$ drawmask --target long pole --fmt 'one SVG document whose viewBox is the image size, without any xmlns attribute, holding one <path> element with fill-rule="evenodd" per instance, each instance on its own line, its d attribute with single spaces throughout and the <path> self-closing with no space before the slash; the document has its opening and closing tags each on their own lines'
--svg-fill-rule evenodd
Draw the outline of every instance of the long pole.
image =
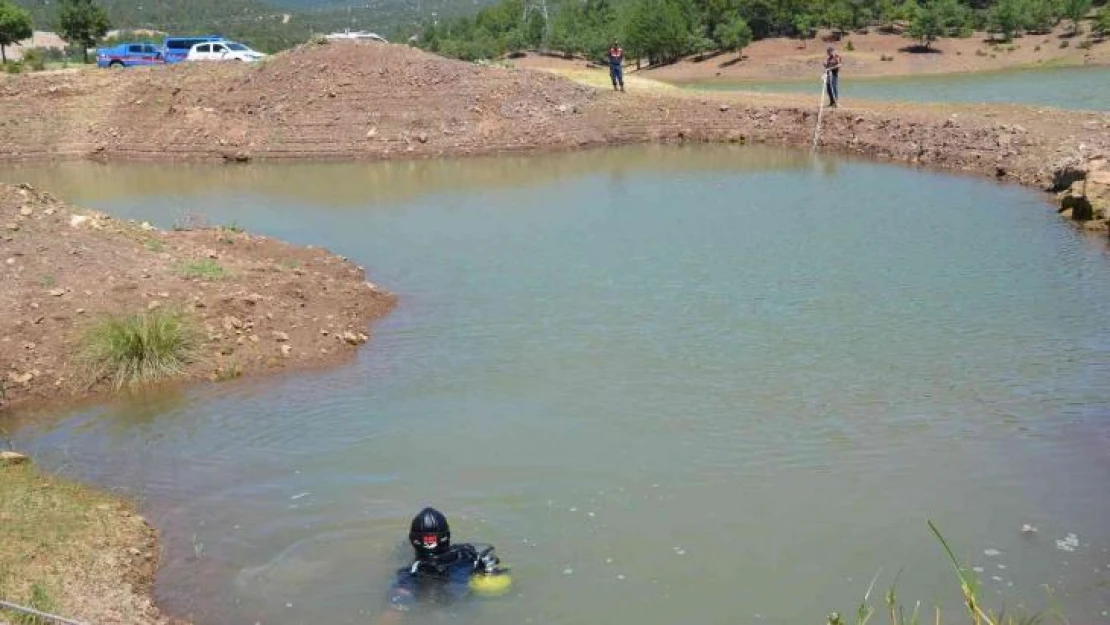
<svg viewBox="0 0 1110 625">
<path fill-rule="evenodd" d="M 825 100 L 825 92 L 827 87 L 828 77 L 828 71 L 826 70 L 822 75 L 822 81 L 821 90 L 819 96 L 819 108 L 814 136 L 812 148 L 814 152 L 817 150 Z"/>
<path fill-rule="evenodd" d="M 3 601 L 0 601 L 0 607 L 10 610 L 38 617 L 42 619 L 48 619 L 66 625 L 87 625 L 81 622 L 72 620 L 59 616 L 40 611 L 35 609 Z"/>
</svg>

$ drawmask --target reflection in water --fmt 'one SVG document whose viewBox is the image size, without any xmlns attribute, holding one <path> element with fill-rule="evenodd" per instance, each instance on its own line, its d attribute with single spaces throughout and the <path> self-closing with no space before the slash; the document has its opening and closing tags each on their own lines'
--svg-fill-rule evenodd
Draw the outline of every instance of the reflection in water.
<svg viewBox="0 0 1110 625">
<path fill-rule="evenodd" d="M 11 183 L 27 181 L 62 195 L 98 205 L 117 199 L 141 196 L 162 196 L 197 197 L 212 194 L 254 193 L 336 206 L 361 206 L 368 202 L 398 202 L 436 193 L 500 189 L 544 184 L 588 174 L 600 174 L 620 178 L 633 171 L 670 175 L 708 171 L 763 170 L 785 170 L 802 167 L 809 161 L 805 152 L 725 146 L 708 150 L 697 147 L 638 146 L 623 149 L 584 151 L 571 158 L 559 154 L 530 156 L 385 161 L 363 163 L 265 164 L 220 166 L 188 164 L 96 164 L 84 162 L 65 163 L 45 168 L 33 165 L 0 169 L 0 180 Z"/>
<path fill-rule="evenodd" d="M 899 593 L 958 619 L 960 606 L 950 567 L 924 522 L 937 520 L 962 560 L 983 569 L 984 597 L 991 606 L 1045 605 L 1043 584 L 1052 585 L 1074 622 L 1101 623 L 1110 555 L 1107 438 L 1110 428 L 1110 277 L 1105 250 L 1077 236 L 1039 196 L 987 181 L 776 151 L 703 147 L 639 148 L 542 157 L 371 164 L 127 168 L 75 164 L 1 171 L 127 217 L 164 222 L 180 207 L 202 203 L 213 221 L 330 248 L 364 265 L 401 299 L 355 362 L 335 369 L 201 386 L 61 415 L 53 425 L 22 430 L 18 441 L 47 465 L 142 496 L 167 545 L 157 597 L 200 625 L 366 623 L 379 615 L 412 513 L 430 503 L 450 513 L 456 539 L 492 542 L 514 568 L 514 595 L 416 615 L 411 623 L 567 625 L 605 621 L 643 625 L 819 622 L 830 610 L 850 610 L 881 567 L 880 588 L 900 569 Z M 1055 540 L 1077 534 L 1075 552 L 1060 551 Z M 1041 529 L 1035 537 L 1020 533 L 1025 522 Z"/>
</svg>

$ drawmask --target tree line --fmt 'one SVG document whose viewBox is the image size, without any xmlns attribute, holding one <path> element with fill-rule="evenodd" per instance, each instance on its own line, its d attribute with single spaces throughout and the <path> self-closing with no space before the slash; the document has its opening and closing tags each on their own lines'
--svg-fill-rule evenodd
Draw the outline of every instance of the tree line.
<svg viewBox="0 0 1110 625">
<path fill-rule="evenodd" d="M 267 0 L 95 0 L 115 27 L 127 30 L 158 30 L 174 35 L 217 34 L 244 42 L 261 51 L 274 52 L 303 43 L 315 35 L 344 29 L 369 30 L 383 34 L 393 34 L 400 28 L 411 29 L 412 25 L 420 23 L 420 17 L 434 11 L 440 16 L 451 17 L 465 13 L 471 4 L 451 0 L 419 0 L 419 13 L 408 0 L 378 0 L 354 3 L 344 0 L 299 1 L 283 0 L 280 7 Z M 4 0 L 29 12 L 36 29 L 57 31 L 58 0 Z"/>
<path fill-rule="evenodd" d="M 840 35 L 870 27 L 910 37 L 926 50 L 940 37 L 966 37 L 977 31 L 986 31 L 1004 42 L 1024 33 L 1042 34 L 1066 20 L 1077 35 L 1083 18 L 1092 9 L 1092 0 L 549 0 L 503 0 L 472 15 L 423 25 L 416 36 L 419 47 L 447 56 L 469 60 L 492 58 L 528 49 L 540 49 L 566 54 L 583 54 L 588 58 L 602 60 L 611 42 L 618 38 L 629 58 L 663 64 L 691 54 L 742 50 L 750 41 L 771 37 L 813 38 L 818 28 L 827 28 Z M 1110 33 L 1110 8 L 1103 7 L 1094 21 L 1094 30 L 1104 36 Z"/>
<path fill-rule="evenodd" d="M 103 8 L 92 0 L 58 0 L 55 18 L 55 29 L 63 39 L 72 44 L 79 44 L 82 51 L 84 62 L 88 62 L 88 48 L 92 46 L 106 34 L 110 27 L 110 23 Z M 0 0 L 0 57 L 6 65 L 6 47 L 32 36 L 33 29 L 33 20 L 31 12 L 7 0 Z"/>
</svg>

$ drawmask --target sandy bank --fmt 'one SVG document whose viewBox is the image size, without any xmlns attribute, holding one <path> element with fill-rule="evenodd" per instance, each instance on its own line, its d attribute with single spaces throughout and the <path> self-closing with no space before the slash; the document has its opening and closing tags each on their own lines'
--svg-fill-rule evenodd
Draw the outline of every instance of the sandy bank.
<svg viewBox="0 0 1110 625">
<path fill-rule="evenodd" d="M 322 249 L 301 248 L 229 227 L 207 227 L 203 215 L 182 216 L 181 231 L 167 231 L 68 206 L 46 193 L 29 188 L 0 185 L 0 370 L 3 379 L 1 408 L 38 400 L 65 400 L 108 391 L 109 381 L 90 379 L 76 362 L 84 331 L 105 314 L 126 314 L 163 308 L 183 311 L 199 330 L 196 349 L 181 379 L 223 379 L 268 371 L 327 364 L 345 359 L 367 338 L 369 322 L 390 310 L 395 298 L 368 283 L 363 269 Z"/>
</svg>

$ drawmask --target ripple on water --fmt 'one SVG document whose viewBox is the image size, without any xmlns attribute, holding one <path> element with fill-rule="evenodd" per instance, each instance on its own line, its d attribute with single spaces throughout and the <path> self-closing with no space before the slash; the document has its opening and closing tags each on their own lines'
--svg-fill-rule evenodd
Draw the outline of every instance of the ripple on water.
<svg viewBox="0 0 1110 625">
<path fill-rule="evenodd" d="M 141 486 L 170 549 L 158 588 L 170 607 L 191 611 L 202 596 L 211 610 L 195 622 L 348 623 L 376 614 L 411 513 L 428 503 L 450 510 L 458 539 L 494 542 L 519 574 L 522 595 L 442 619 L 489 623 L 574 623 L 605 619 L 631 623 L 733 622 L 736 614 L 762 614 L 767 622 L 794 622 L 853 605 L 872 571 L 906 569 L 907 585 L 926 602 L 951 595 L 951 574 L 923 522 L 934 518 L 961 552 L 996 549 L 1005 554 L 1005 588 L 1034 599 L 1059 578 L 1081 587 L 1093 566 L 1105 566 L 1107 441 L 1110 271 L 1037 196 L 988 182 L 841 161 L 756 171 L 729 167 L 732 151 L 712 152 L 713 167 L 670 175 L 690 152 L 661 151 L 651 170 L 628 164 L 619 150 L 591 163 L 588 174 L 516 191 L 454 192 L 382 206 L 269 197 L 264 184 L 231 202 L 207 197 L 214 219 L 317 242 L 356 260 L 399 294 L 401 305 L 347 367 L 199 388 L 139 407 L 108 406 L 39 439 L 45 449 L 71 449 L 66 468 L 112 485 Z M 1055 549 L 1070 531 L 1084 538 L 1073 554 Z M 1077 598 L 1079 615 L 1098 614 L 1097 600 Z M 1041 526 L 1042 541 L 1020 533 L 1024 521 Z M 160 206 L 153 198 L 133 198 L 135 211 Z"/>
</svg>

